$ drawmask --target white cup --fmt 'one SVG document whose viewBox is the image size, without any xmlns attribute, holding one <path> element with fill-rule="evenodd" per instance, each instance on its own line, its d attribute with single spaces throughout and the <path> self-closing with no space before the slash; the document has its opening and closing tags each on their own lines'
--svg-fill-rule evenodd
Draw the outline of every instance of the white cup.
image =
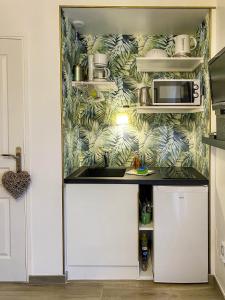
<svg viewBox="0 0 225 300">
<path fill-rule="evenodd" d="M 95 66 L 100 67 L 106 67 L 108 63 L 108 59 L 106 54 L 97 53 L 95 54 L 94 55 L 94 59 L 93 57 L 94 64 Z"/>
<path fill-rule="evenodd" d="M 175 56 L 190 56 L 190 51 L 195 49 L 197 45 L 197 42 L 195 38 L 191 36 L 184 34 L 183 35 L 179 35 L 174 38 L 175 42 Z M 193 47 L 190 47 L 190 40 L 192 39 L 194 43 Z"/>
</svg>

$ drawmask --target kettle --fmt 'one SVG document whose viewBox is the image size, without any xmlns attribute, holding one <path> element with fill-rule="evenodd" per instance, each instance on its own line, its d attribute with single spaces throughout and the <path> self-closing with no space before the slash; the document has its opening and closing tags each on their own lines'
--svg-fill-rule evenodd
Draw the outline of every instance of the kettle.
<svg viewBox="0 0 225 300">
<path fill-rule="evenodd" d="M 174 38 L 175 44 L 175 52 L 174 56 L 176 57 L 183 56 L 190 56 L 191 54 L 190 52 L 196 48 L 197 47 L 197 43 L 196 39 L 192 36 L 190 36 L 186 34 L 181 34 L 183 35 L 179 35 Z M 190 46 L 190 43 L 191 39 L 194 43 L 193 47 Z"/>
<path fill-rule="evenodd" d="M 149 87 L 143 87 L 138 90 L 138 99 L 140 106 L 148 106 L 152 104 L 151 102 L 150 89 Z"/>
</svg>

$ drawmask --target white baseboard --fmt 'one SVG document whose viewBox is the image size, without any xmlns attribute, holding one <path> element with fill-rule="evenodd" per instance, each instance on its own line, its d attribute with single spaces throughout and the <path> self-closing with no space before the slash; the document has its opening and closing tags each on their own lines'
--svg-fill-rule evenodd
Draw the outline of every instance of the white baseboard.
<svg viewBox="0 0 225 300">
<path fill-rule="evenodd" d="M 222 294 L 225 299 L 225 291 L 223 287 L 222 286 L 222 285 L 218 279 L 216 275 L 215 278 L 215 279 Z"/>
</svg>

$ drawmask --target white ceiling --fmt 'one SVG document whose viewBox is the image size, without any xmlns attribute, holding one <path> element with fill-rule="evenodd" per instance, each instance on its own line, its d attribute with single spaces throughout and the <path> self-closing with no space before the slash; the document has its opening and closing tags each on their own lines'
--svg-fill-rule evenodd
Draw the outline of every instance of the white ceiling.
<svg viewBox="0 0 225 300">
<path fill-rule="evenodd" d="M 64 13 L 71 21 L 80 20 L 85 22 L 85 26 L 80 31 L 85 34 L 89 33 L 92 34 L 111 34 L 115 33 L 132 34 L 138 33 L 149 34 L 172 34 L 191 33 L 195 32 L 198 26 L 204 19 L 208 12 L 208 9 L 154 9 L 152 8 L 148 9 L 138 8 L 64 8 Z"/>
</svg>

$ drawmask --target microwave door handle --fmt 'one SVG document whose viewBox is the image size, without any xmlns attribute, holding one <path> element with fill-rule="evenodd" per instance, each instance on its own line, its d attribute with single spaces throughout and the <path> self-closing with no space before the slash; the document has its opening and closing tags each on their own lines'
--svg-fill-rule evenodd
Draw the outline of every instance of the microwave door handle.
<svg viewBox="0 0 225 300">
<path fill-rule="evenodd" d="M 191 85 L 192 85 L 191 88 L 191 92 L 190 96 L 191 100 L 191 103 L 194 103 L 195 101 L 195 95 L 194 97 L 195 91 L 194 86 L 194 82 L 192 82 Z"/>
<path fill-rule="evenodd" d="M 194 103 L 194 88 L 193 84 L 191 84 L 191 88 L 189 90 L 190 95 L 189 93 L 189 95 L 190 103 Z"/>
<path fill-rule="evenodd" d="M 158 103 L 158 90 L 155 86 L 154 89 L 154 103 Z"/>
<path fill-rule="evenodd" d="M 194 93 L 193 86 L 192 82 L 185 82 L 183 85 L 183 93 L 181 93 L 180 102 L 186 104 L 184 103 L 189 103 L 189 104 L 193 103 L 194 99 L 193 94 Z"/>
</svg>

